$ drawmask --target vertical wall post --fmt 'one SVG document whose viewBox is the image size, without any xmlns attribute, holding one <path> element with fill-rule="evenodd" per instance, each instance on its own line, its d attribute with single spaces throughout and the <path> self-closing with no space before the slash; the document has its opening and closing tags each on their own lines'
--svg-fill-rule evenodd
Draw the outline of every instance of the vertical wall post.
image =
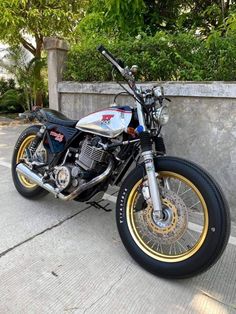
<svg viewBox="0 0 236 314">
<path fill-rule="evenodd" d="M 60 102 L 58 90 L 58 82 L 62 81 L 63 76 L 63 72 L 65 68 L 65 63 L 67 56 L 68 46 L 66 42 L 57 38 L 51 37 L 46 37 L 44 40 L 44 48 L 47 52 L 48 58 L 47 56 L 48 64 L 48 78 L 49 100 L 49 106 L 51 109 L 60 110 Z"/>
</svg>

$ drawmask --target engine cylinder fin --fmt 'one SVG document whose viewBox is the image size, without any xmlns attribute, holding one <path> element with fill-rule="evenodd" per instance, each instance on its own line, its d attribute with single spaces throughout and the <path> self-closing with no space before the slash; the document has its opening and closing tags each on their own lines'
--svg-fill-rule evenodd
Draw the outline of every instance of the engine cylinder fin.
<svg viewBox="0 0 236 314">
<path fill-rule="evenodd" d="M 93 146 L 91 146 L 88 140 L 85 140 L 82 145 L 81 149 L 81 153 L 79 155 L 78 160 L 77 162 L 79 166 L 86 170 L 91 169 L 95 169 L 98 163 L 102 163 L 106 161 L 108 153 L 101 148 L 100 148 Z"/>
</svg>

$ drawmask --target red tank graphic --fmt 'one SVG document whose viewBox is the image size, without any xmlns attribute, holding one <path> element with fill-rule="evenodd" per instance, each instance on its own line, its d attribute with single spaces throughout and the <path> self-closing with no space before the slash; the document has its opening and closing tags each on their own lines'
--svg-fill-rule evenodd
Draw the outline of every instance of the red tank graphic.
<svg viewBox="0 0 236 314">
<path fill-rule="evenodd" d="M 109 122 L 111 119 L 112 118 L 115 116 L 111 114 L 104 114 L 106 115 L 102 115 L 102 120 L 100 121 L 105 122 Z"/>
</svg>

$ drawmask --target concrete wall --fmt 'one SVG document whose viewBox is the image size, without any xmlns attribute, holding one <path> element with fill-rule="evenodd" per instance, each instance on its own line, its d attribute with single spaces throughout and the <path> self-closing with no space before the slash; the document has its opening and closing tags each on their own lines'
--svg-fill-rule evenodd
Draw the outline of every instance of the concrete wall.
<svg viewBox="0 0 236 314">
<path fill-rule="evenodd" d="M 170 122 L 163 129 L 168 154 L 185 158 L 194 161 L 206 169 L 213 175 L 223 188 L 230 204 L 233 221 L 236 221 L 236 197 L 235 197 L 236 185 L 236 83 L 213 82 L 209 83 L 202 83 L 166 82 L 160 84 L 163 86 L 165 94 L 171 98 L 172 102 L 169 104 L 171 116 Z M 58 92 L 60 96 L 60 110 L 69 117 L 77 119 L 100 108 L 106 107 L 113 103 L 114 95 L 123 90 L 115 83 L 92 83 L 60 82 L 58 85 Z M 132 98 L 125 96 L 119 96 L 118 103 L 123 104 L 133 104 Z M 157 82 L 143 84 L 147 86 L 157 85 Z"/>
</svg>

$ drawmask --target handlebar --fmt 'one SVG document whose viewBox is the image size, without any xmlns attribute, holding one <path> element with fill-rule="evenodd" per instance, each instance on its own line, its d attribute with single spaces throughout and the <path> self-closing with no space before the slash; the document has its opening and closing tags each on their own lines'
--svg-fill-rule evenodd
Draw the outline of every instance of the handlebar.
<svg viewBox="0 0 236 314">
<path fill-rule="evenodd" d="M 101 45 L 97 47 L 97 49 L 113 66 L 120 72 L 123 77 L 127 82 L 129 86 L 132 90 L 134 94 L 136 100 L 138 100 L 141 104 L 142 99 L 141 95 L 137 93 L 134 75 L 132 74 L 131 70 L 127 67 L 124 68 L 120 65 L 118 60 L 102 45 Z M 127 92 L 130 94 L 127 90 L 127 89 L 123 87 L 126 91 Z"/>
<path fill-rule="evenodd" d="M 123 68 L 119 65 L 119 63 L 113 55 L 102 45 L 101 45 L 97 47 L 97 49 L 111 64 L 116 67 L 121 74 L 124 75 L 124 71 L 125 72 Z"/>
</svg>

